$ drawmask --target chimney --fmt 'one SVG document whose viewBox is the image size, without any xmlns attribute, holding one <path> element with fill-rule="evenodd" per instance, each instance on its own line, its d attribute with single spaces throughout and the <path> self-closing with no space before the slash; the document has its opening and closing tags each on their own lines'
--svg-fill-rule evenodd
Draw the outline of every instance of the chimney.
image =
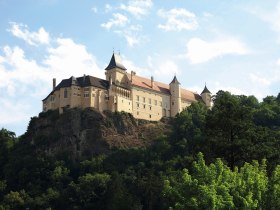
<svg viewBox="0 0 280 210">
<path fill-rule="evenodd" d="M 151 77 L 151 88 L 153 88 L 154 84 L 154 79 L 152 75 Z"/>
<path fill-rule="evenodd" d="M 131 83 L 133 79 L 133 76 L 137 75 L 136 74 L 136 72 L 132 71 L 131 72 Z"/>
<path fill-rule="evenodd" d="M 56 78 L 53 78 L 53 91 L 55 89 L 56 85 Z"/>
<path fill-rule="evenodd" d="M 85 83 L 85 81 L 86 75 L 84 73 L 83 78 L 83 83 Z"/>
</svg>

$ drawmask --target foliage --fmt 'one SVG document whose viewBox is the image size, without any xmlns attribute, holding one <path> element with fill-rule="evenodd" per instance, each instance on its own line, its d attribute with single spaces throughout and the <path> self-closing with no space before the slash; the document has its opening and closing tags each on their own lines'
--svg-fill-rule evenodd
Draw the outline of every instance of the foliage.
<svg viewBox="0 0 280 210">
<path fill-rule="evenodd" d="M 280 93 L 277 97 L 267 96 L 261 103 L 253 96 L 237 96 L 220 90 L 214 97 L 214 106 L 209 110 L 201 103 L 194 103 L 171 120 L 172 133 L 159 136 L 149 148 L 114 149 L 108 154 L 94 156 L 89 159 L 80 159 L 80 163 L 71 161 L 68 154 L 61 150 L 56 157 L 48 155 L 49 145 L 58 142 L 60 137 L 55 132 L 50 135 L 40 132 L 39 127 L 37 136 L 33 137 L 28 130 L 43 118 L 49 118 L 54 121 L 60 118 L 57 112 L 42 113 L 39 117 L 32 118 L 26 134 L 17 138 L 14 133 L 3 128 L 0 132 L 0 210 L 21 209 L 106 209 L 114 210 L 125 209 L 137 210 L 166 209 L 267 209 L 280 210 Z M 114 125 L 125 133 L 125 128 L 130 125 L 120 124 L 122 118 L 132 118 L 129 114 L 124 115 L 116 112 L 106 114 L 114 116 L 113 120 L 108 119 L 107 126 Z"/>
</svg>

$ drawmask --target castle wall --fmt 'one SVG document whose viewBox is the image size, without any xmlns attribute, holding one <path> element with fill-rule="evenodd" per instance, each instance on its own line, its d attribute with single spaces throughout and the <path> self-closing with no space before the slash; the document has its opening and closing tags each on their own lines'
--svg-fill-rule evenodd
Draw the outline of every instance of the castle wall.
<svg viewBox="0 0 280 210">
<path fill-rule="evenodd" d="M 92 107 L 100 111 L 107 110 L 108 108 L 108 94 L 107 90 L 105 90 L 93 87 L 86 87 L 82 88 L 77 86 L 70 86 L 72 87 L 62 88 L 59 90 L 57 90 L 51 95 L 43 102 L 43 111 L 58 109 L 62 114 L 64 106 L 65 107 L 73 108 L 76 107 L 84 108 L 88 107 Z"/>
<path fill-rule="evenodd" d="M 160 94 L 156 92 L 150 91 L 135 87 L 133 87 L 132 90 L 132 97 L 133 105 L 132 110 L 133 108 L 133 116 L 136 118 L 155 121 L 160 120 L 163 116 L 169 117 L 170 115 L 170 96 L 168 95 Z"/>
<path fill-rule="evenodd" d="M 186 108 L 190 106 L 192 102 L 184 100 L 181 100 L 181 109 L 180 110 L 182 111 Z"/>
</svg>

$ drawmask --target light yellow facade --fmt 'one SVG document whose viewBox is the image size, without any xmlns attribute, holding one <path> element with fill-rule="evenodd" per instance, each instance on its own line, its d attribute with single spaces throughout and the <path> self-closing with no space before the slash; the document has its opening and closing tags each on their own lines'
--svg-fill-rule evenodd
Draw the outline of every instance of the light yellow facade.
<svg viewBox="0 0 280 210">
<path fill-rule="evenodd" d="M 59 109 L 59 112 L 62 113 L 64 109 L 77 107 L 82 108 L 91 107 L 101 112 L 105 110 L 116 111 L 122 111 L 130 113 L 136 118 L 154 121 L 158 121 L 163 117 L 173 117 L 194 102 L 198 100 L 204 101 L 207 106 L 211 107 L 211 98 L 210 91 L 206 88 L 201 95 L 186 90 L 181 88 L 179 83 L 175 77 L 169 85 L 154 81 L 153 77 L 149 79 L 138 76 L 137 77 L 135 72 L 127 73 L 123 65 L 117 62 L 120 62 L 120 58 L 112 61 L 117 55 L 113 54 L 111 61 L 105 72 L 106 80 L 84 75 L 83 77 L 77 78 L 72 77 L 68 79 L 63 80 L 57 87 L 54 79 L 53 90 L 43 101 L 43 111 Z"/>
</svg>

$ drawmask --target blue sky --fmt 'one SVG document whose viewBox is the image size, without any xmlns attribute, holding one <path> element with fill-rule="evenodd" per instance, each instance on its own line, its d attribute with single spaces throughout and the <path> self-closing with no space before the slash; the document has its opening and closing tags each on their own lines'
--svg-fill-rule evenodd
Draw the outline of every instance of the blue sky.
<svg viewBox="0 0 280 210">
<path fill-rule="evenodd" d="M 277 95 L 280 90 L 280 0 L 234 0 L 230 1 L 212 0 L 139 0 L 117 1 L 59 0 L 0 0 L 0 126 L 13 131 L 20 135 L 24 133 L 31 117 L 38 115 L 42 108 L 41 100 L 52 90 L 52 78 L 57 78 L 58 83 L 61 79 L 85 74 L 104 78 L 104 69 L 110 60 L 113 50 L 120 52 L 124 64 L 129 71 L 134 70 L 140 75 L 149 77 L 153 76 L 158 81 L 169 83 L 176 74 L 182 86 L 193 91 L 201 92 L 206 81 L 209 89 L 214 94 L 220 89 L 229 91 L 235 94 L 255 95 L 259 100 L 268 95 Z"/>
</svg>

